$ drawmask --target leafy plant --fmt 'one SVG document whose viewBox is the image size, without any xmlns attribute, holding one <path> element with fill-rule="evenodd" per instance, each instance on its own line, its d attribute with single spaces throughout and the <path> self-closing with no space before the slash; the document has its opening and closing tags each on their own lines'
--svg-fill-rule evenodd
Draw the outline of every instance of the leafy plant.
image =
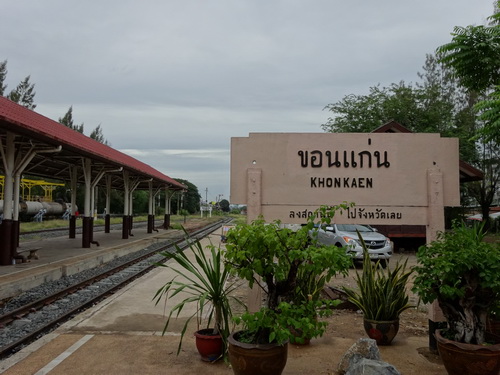
<svg viewBox="0 0 500 375">
<path fill-rule="evenodd" d="M 424 303 L 430 303 L 437 300 L 448 322 L 450 332 L 452 333 L 455 341 L 473 344 L 483 344 L 485 340 L 485 330 L 488 314 L 498 307 L 498 302 L 500 298 L 500 245 L 483 242 L 484 233 L 482 225 L 469 228 L 463 223 L 459 224 L 455 222 L 451 231 L 439 233 L 437 240 L 425 246 L 420 247 L 417 253 L 417 259 L 419 263 L 414 269 L 417 275 L 413 289 L 421 298 Z"/>
<path fill-rule="evenodd" d="M 225 258 L 227 263 L 235 274 L 248 281 L 250 287 L 256 285 L 264 291 L 266 298 L 266 305 L 257 312 L 245 314 L 237 321 L 245 325 L 247 339 L 255 343 L 265 343 L 272 342 L 283 343 L 292 336 L 289 329 L 291 322 L 298 328 L 307 324 L 316 324 L 318 328 L 323 323 L 310 321 L 301 321 L 297 312 L 310 302 L 308 298 L 297 304 L 285 303 L 285 297 L 295 290 L 299 274 L 303 272 L 323 276 L 326 283 L 338 272 L 346 273 L 352 261 L 343 249 L 332 246 L 319 245 L 316 240 L 309 237 L 308 233 L 313 227 L 316 216 L 323 221 L 330 221 L 337 210 L 348 208 L 347 203 L 337 206 L 320 208 L 309 218 L 308 223 L 296 231 L 283 227 L 278 220 L 267 224 L 262 217 L 250 224 L 238 225 L 229 231 L 227 237 Z"/>
<path fill-rule="evenodd" d="M 317 318 L 330 316 L 333 312 L 332 308 L 341 303 L 341 300 L 329 300 L 321 298 L 321 294 L 326 284 L 327 276 L 323 273 L 318 275 L 314 270 L 307 270 L 301 267 L 297 273 L 295 288 L 283 298 L 284 302 L 280 303 L 279 309 L 286 318 L 285 325 L 291 329 L 293 334 L 290 340 L 293 343 L 303 344 L 309 339 L 322 336 L 326 329 L 327 323 Z"/>
<path fill-rule="evenodd" d="M 381 269 L 378 262 L 372 265 L 366 245 L 360 234 L 358 233 L 364 251 L 363 262 L 363 270 L 361 274 L 356 270 L 356 283 L 359 290 L 355 290 L 345 287 L 343 288 L 347 295 L 349 300 L 357 306 L 363 313 L 365 319 L 380 321 L 390 321 L 398 319 L 400 314 L 413 306 L 409 304 L 409 299 L 406 288 L 408 280 L 413 271 L 407 269 L 407 259 L 402 265 L 398 262 L 392 270 L 389 268 Z"/>
<path fill-rule="evenodd" d="M 179 294 L 186 297 L 171 308 L 165 325 L 162 334 L 166 332 L 173 317 L 178 317 L 187 304 L 196 304 L 196 309 L 186 320 L 182 329 L 177 354 L 180 352 L 184 335 L 191 320 L 196 316 L 198 328 L 204 316 L 207 315 L 207 329 L 214 321 L 213 334 L 220 334 L 225 344 L 230 331 L 230 326 L 232 322 L 232 313 L 231 300 L 242 305 L 240 300 L 230 294 L 235 288 L 235 282 L 229 282 L 230 273 L 223 263 L 222 253 L 220 249 L 211 244 L 206 247 L 209 251 L 209 257 L 206 256 L 204 249 L 199 241 L 190 239 L 188 233 L 184 230 L 189 246 L 189 250 L 193 253 L 194 261 L 186 253 L 175 244 L 176 253 L 163 252 L 162 255 L 169 258 L 169 262 L 156 264 L 159 266 L 169 268 L 178 275 L 159 288 L 153 298 L 157 304 L 163 299 L 167 300 Z M 177 280 L 178 276 L 184 277 L 186 281 Z M 177 269 L 174 264 L 181 267 Z"/>
</svg>

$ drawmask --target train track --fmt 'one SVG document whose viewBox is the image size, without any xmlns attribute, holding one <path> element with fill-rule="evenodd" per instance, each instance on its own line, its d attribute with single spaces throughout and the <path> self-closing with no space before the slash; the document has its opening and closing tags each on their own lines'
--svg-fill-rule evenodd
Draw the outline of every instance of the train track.
<svg viewBox="0 0 500 375">
<path fill-rule="evenodd" d="M 96 303 L 141 276 L 155 268 L 158 263 L 165 262 L 169 258 L 159 254 L 167 252 L 173 253 L 179 249 L 184 250 L 189 244 L 187 238 L 183 236 L 164 243 L 147 252 L 142 251 L 140 255 L 111 269 L 37 300 L 0 316 L 0 335 L 3 335 L 0 350 L 0 359 L 7 357 L 18 351 L 23 347 L 56 328 L 63 322 Z M 189 234 L 189 240 L 203 238 L 214 231 L 229 220 L 222 220 L 204 227 Z M 12 340 L 5 340 L 8 336 Z"/>
</svg>

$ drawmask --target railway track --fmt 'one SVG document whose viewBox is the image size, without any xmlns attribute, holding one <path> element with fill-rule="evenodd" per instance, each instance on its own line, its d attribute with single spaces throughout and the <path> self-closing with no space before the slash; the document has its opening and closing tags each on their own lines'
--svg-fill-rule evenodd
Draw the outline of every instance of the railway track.
<svg viewBox="0 0 500 375">
<path fill-rule="evenodd" d="M 161 255 L 162 252 L 174 252 L 178 247 L 182 250 L 188 246 L 188 241 L 185 237 L 167 241 L 146 252 L 140 250 L 140 255 L 111 269 L 58 291 L 4 314 L 0 316 L 0 360 L 17 352 L 23 347 L 56 328 L 63 322 L 96 303 L 156 267 L 157 263 L 164 262 L 169 259 Z M 190 239 L 201 239 L 214 231 L 229 220 L 222 220 L 204 227 L 188 234 Z"/>
</svg>

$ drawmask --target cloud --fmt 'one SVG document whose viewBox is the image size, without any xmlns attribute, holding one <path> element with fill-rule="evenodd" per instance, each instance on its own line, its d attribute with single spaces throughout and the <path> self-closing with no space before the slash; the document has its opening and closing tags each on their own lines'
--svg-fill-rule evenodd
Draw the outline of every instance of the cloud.
<svg viewBox="0 0 500 375">
<path fill-rule="evenodd" d="M 84 123 L 86 135 L 99 124 L 112 147 L 129 152 L 169 176 L 185 178 L 202 188 L 229 197 L 229 150 L 231 137 L 246 136 L 251 132 L 322 132 L 320 126 L 330 116 L 323 108 L 349 94 L 365 94 L 371 86 L 415 81 L 428 53 L 449 40 L 454 25 L 481 24 L 493 9 L 491 0 L 425 0 L 414 2 L 391 0 L 369 2 L 332 0 L 246 1 L 222 0 L 198 1 L 150 0 L 145 1 L 121 0 L 70 2 L 59 0 L 0 0 L 0 22 L 5 32 L 0 40 L 0 60 L 9 59 L 7 82 L 11 90 L 28 74 L 36 85 L 37 112 L 56 120 L 72 105 L 75 123 Z"/>
</svg>

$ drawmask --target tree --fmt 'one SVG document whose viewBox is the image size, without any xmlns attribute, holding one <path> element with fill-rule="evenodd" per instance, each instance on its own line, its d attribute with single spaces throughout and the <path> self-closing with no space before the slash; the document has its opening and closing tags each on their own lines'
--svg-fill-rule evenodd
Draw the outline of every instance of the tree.
<svg viewBox="0 0 500 375">
<path fill-rule="evenodd" d="M 58 122 L 78 132 L 83 134 L 84 130 L 84 123 L 78 125 L 74 124 L 73 115 L 72 113 L 73 109 L 71 105 L 66 113 L 63 117 L 58 119 Z M 91 133 L 89 137 L 99 142 L 104 144 L 109 145 L 108 141 L 104 137 L 102 131 L 101 125 L 98 125 Z"/>
<path fill-rule="evenodd" d="M 176 194 L 172 197 L 171 204 L 172 209 L 173 213 L 178 213 L 178 210 L 185 209 L 191 214 L 199 212 L 200 208 L 200 202 L 201 196 L 198 191 L 198 189 L 195 185 L 188 181 L 183 179 L 175 178 L 175 180 L 187 186 L 187 192 L 183 193 L 183 197 L 181 199 L 181 193 Z"/>
<path fill-rule="evenodd" d="M 36 108 L 36 104 L 34 104 L 34 97 L 36 93 L 34 90 L 35 85 L 30 83 L 30 76 L 27 76 L 18 86 L 7 95 L 8 99 L 21 105 L 27 108 L 32 110 Z"/>
<path fill-rule="evenodd" d="M 498 145 L 500 138 L 500 19 L 500 1 L 496 1 L 494 14 L 489 17 L 491 25 L 470 25 L 466 27 L 456 26 L 452 34 L 452 41 L 437 48 L 438 53 L 442 54 L 440 61 L 452 69 L 455 75 L 460 81 L 462 85 L 470 91 L 487 96 L 476 104 L 475 109 L 479 114 L 479 119 L 484 122 L 483 126 L 480 130 L 480 134 L 488 141 L 494 140 Z"/>
<path fill-rule="evenodd" d="M 375 86 L 370 88 L 368 95 L 348 95 L 340 101 L 324 107 L 335 114 L 321 127 L 328 132 L 369 132 L 392 120 L 399 122 L 410 130 L 416 132 L 435 132 L 447 136 L 458 136 L 465 141 L 460 143 L 460 157 L 465 160 L 473 160 L 477 158 L 475 142 L 468 141 L 475 133 L 475 117 L 472 111 L 473 98 L 461 88 L 449 69 L 438 62 L 438 57 L 427 54 L 423 72 L 418 75 L 423 81 L 414 85 L 408 84 L 402 81 L 397 84 L 393 83 L 388 87 Z"/>
<path fill-rule="evenodd" d="M 329 104 L 324 108 L 334 113 L 336 115 L 328 119 L 326 123 L 322 125 L 323 130 L 327 132 L 369 132 L 380 126 L 384 123 L 393 120 L 398 121 L 411 129 L 415 127 L 414 121 L 417 110 L 415 106 L 416 100 L 414 89 L 409 85 L 402 81 L 398 84 L 392 84 L 388 87 L 380 87 L 379 85 L 369 88 L 369 95 L 357 95 L 351 94 L 344 97 L 340 102 Z"/>
<path fill-rule="evenodd" d="M 66 126 L 67 127 L 72 129 L 80 133 L 83 133 L 84 129 L 84 123 L 77 125 L 74 124 L 72 113 L 73 109 L 71 105 L 65 115 L 61 118 L 58 119 L 58 122 Z"/>
<path fill-rule="evenodd" d="M 221 211 L 225 212 L 229 212 L 230 210 L 230 205 L 228 200 L 224 199 L 223 199 L 219 202 L 219 206 L 221 210 Z"/>
<path fill-rule="evenodd" d="M 103 134 L 102 131 L 101 125 L 98 125 L 91 133 L 89 137 L 97 141 L 106 145 L 109 145 L 108 141 L 105 139 Z"/>
<path fill-rule="evenodd" d="M 480 204 L 484 220 L 489 224 L 489 208 L 493 201 L 500 182 L 500 174 L 499 170 L 500 156 L 498 152 L 500 139 L 500 0 L 495 2 L 494 14 L 489 17 L 490 25 L 470 25 L 466 27 L 455 26 L 451 42 L 441 46 L 436 50 L 442 55 L 440 61 L 450 68 L 465 88 L 481 98 L 474 106 L 474 110 L 478 113 L 478 118 L 480 126 L 477 138 L 481 143 L 483 156 L 481 162 L 481 166 L 485 174 L 484 180 L 470 186 L 470 192 Z"/>
<path fill-rule="evenodd" d="M 5 85 L 4 83 L 6 79 L 7 71 L 7 60 L 2 61 L 4 62 L 0 62 L 0 96 L 3 96 L 5 91 L 7 87 L 6 83 Z"/>
</svg>

